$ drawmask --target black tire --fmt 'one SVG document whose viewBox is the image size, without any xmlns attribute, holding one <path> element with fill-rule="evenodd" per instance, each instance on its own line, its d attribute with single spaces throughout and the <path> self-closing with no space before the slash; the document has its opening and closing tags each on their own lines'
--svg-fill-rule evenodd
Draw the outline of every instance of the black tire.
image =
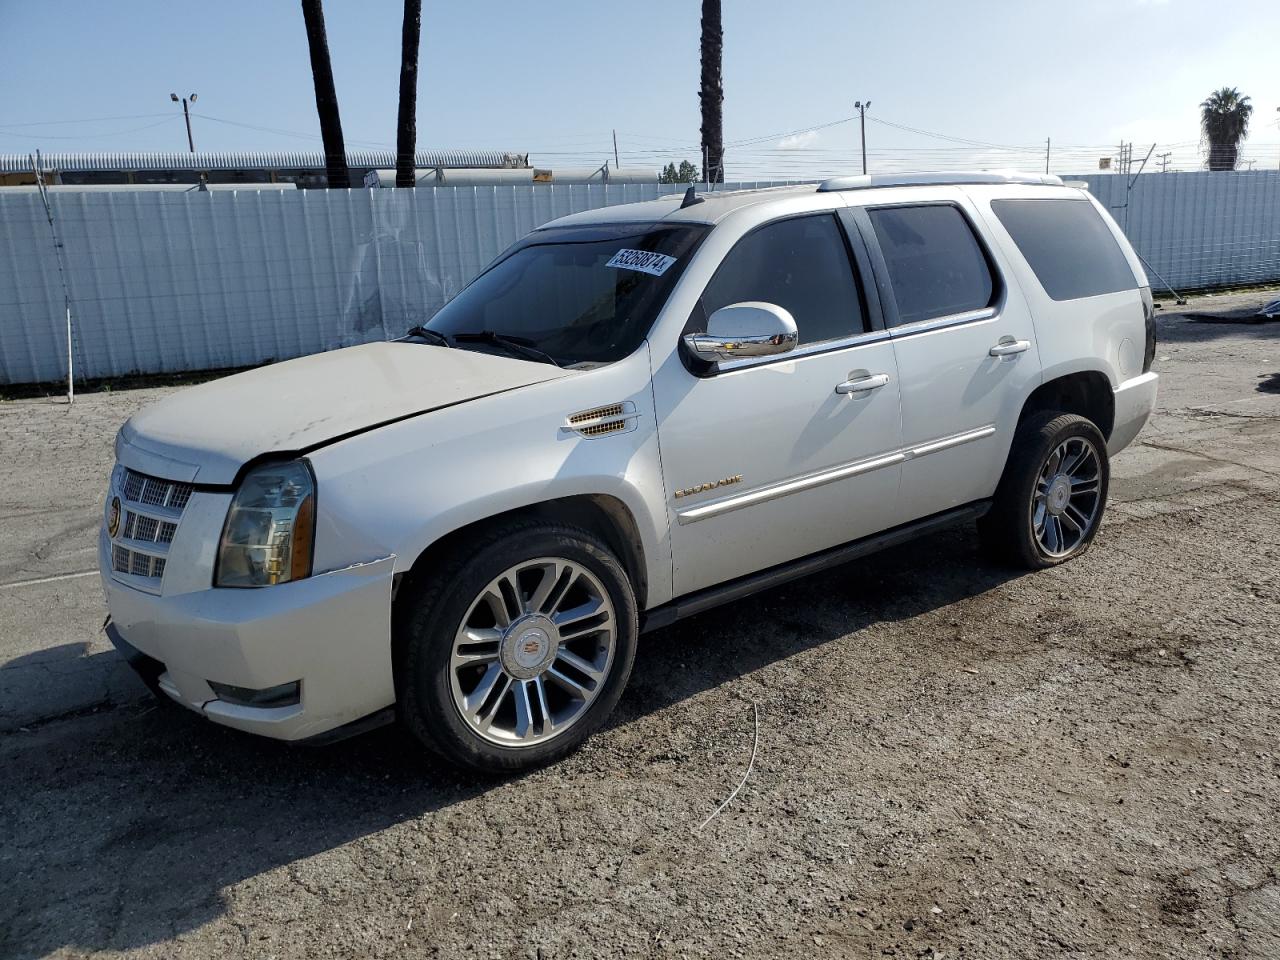
<svg viewBox="0 0 1280 960">
<path fill-rule="evenodd" d="M 1094 422 L 1078 415 L 1049 411 L 1029 415 L 1018 425 L 1004 471 L 989 512 L 979 521 L 978 528 L 984 548 L 993 559 L 1029 569 L 1043 569 L 1063 563 L 1084 553 L 1092 542 L 1101 523 L 1109 487 L 1109 462 L 1105 439 Z M 1066 540 L 1058 541 L 1064 549 L 1052 552 L 1037 534 L 1034 500 L 1038 481 L 1049 460 L 1062 445 L 1076 438 L 1085 441 L 1091 446 L 1096 457 L 1096 503 L 1084 534 L 1067 548 Z"/>
<path fill-rule="evenodd" d="M 568 755 L 601 726 L 617 704 L 633 665 L 638 631 L 638 611 L 633 589 L 622 565 L 599 538 L 585 530 L 558 523 L 521 521 L 490 530 L 464 543 L 422 575 L 409 579 L 398 596 L 395 640 L 398 711 L 403 723 L 430 751 L 451 764 L 486 773 L 516 772 L 546 765 Z M 612 660 L 598 693 L 568 729 L 543 742 L 520 747 L 501 746 L 485 739 L 467 723 L 454 701 L 450 665 L 455 633 L 488 583 L 516 564 L 542 557 L 559 557 L 587 568 L 607 590 L 617 623 Z"/>
</svg>

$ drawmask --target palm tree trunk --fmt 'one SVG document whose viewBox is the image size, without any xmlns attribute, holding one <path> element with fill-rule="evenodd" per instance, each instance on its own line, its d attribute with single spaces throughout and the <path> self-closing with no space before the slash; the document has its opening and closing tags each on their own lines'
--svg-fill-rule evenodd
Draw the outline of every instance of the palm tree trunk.
<svg viewBox="0 0 1280 960">
<path fill-rule="evenodd" d="M 1209 170 L 1221 172 L 1235 170 L 1238 162 L 1238 145 L 1231 142 L 1210 142 L 1209 146 L 1209 157 L 1208 166 Z"/>
<path fill-rule="evenodd" d="M 327 185 L 331 188 L 349 188 L 350 182 L 337 98 L 330 59 L 321 0 L 301 0 L 308 41 L 318 115 L 325 155 Z"/>
<path fill-rule="evenodd" d="M 703 182 L 724 182 L 722 105 L 723 99 L 722 64 L 723 40 L 721 0 L 703 0 L 701 22 L 701 83 L 699 97 L 701 108 L 701 137 L 704 159 Z"/>
<path fill-rule="evenodd" d="M 415 182 L 416 122 L 416 103 L 418 68 L 421 27 L 421 0 L 405 0 L 402 30 L 402 52 L 399 91 L 399 105 L 397 129 L 396 187 L 413 187 Z"/>
</svg>

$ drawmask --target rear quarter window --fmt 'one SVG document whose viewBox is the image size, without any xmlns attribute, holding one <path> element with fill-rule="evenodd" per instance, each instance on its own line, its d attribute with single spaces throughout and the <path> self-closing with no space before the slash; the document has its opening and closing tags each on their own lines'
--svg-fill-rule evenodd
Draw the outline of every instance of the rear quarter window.
<svg viewBox="0 0 1280 960">
<path fill-rule="evenodd" d="M 1073 300 L 1126 290 L 1136 289 L 1139 285 L 1116 239 L 1091 202 L 1085 199 L 1022 199 L 1018 200 L 992 200 L 993 210 L 1027 261 L 1046 293 L 1055 301 Z"/>
</svg>

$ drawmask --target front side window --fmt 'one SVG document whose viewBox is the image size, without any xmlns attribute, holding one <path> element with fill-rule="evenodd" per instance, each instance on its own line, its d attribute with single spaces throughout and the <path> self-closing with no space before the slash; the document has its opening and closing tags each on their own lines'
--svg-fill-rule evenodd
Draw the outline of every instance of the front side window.
<svg viewBox="0 0 1280 960">
<path fill-rule="evenodd" d="M 1071 300 L 1138 288 L 1139 284 L 1114 236 L 1092 204 L 1086 199 L 1060 199 L 992 200 L 992 208 L 1022 253 L 1048 295 L 1056 301 Z"/>
<path fill-rule="evenodd" d="M 957 207 L 948 204 L 869 209 L 868 213 L 885 260 L 897 307 L 897 326 L 982 309 L 992 305 L 996 291 L 996 285 L 986 256 L 967 220 Z"/>
<path fill-rule="evenodd" d="M 426 324 L 427 329 L 450 338 L 460 347 L 510 354 L 479 335 L 491 333 L 542 352 L 563 366 L 592 365 L 617 361 L 632 353 L 642 343 L 671 291 L 709 228 L 698 224 L 667 225 L 627 223 L 551 229 L 530 234 L 467 286 Z"/>
<path fill-rule="evenodd" d="M 700 323 L 721 307 L 752 300 L 770 303 L 788 310 L 797 324 L 801 345 L 849 337 L 865 330 L 864 312 L 844 237 L 833 215 L 821 214 L 778 221 L 759 228 L 741 239 L 724 259 L 702 296 Z"/>
</svg>

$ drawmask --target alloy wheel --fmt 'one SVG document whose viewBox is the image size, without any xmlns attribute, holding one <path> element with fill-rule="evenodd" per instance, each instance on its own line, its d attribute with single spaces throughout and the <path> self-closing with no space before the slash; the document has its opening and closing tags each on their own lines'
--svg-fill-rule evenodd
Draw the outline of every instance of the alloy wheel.
<svg viewBox="0 0 1280 960">
<path fill-rule="evenodd" d="M 1030 507 L 1033 533 L 1041 548 L 1049 557 L 1060 558 L 1069 555 L 1085 543 L 1096 523 L 1101 508 L 1101 468 L 1099 454 L 1091 441 L 1074 435 L 1056 446 L 1046 460 L 1037 478 Z"/>
<path fill-rule="evenodd" d="M 541 557 L 514 565 L 494 579 L 474 599 L 455 634 L 449 667 L 454 703 L 465 723 L 485 740 L 508 747 L 525 747 L 543 743 L 563 733 L 583 717 L 604 687 L 614 659 L 618 626 L 613 603 L 601 580 L 584 565 L 560 557 Z"/>
</svg>

